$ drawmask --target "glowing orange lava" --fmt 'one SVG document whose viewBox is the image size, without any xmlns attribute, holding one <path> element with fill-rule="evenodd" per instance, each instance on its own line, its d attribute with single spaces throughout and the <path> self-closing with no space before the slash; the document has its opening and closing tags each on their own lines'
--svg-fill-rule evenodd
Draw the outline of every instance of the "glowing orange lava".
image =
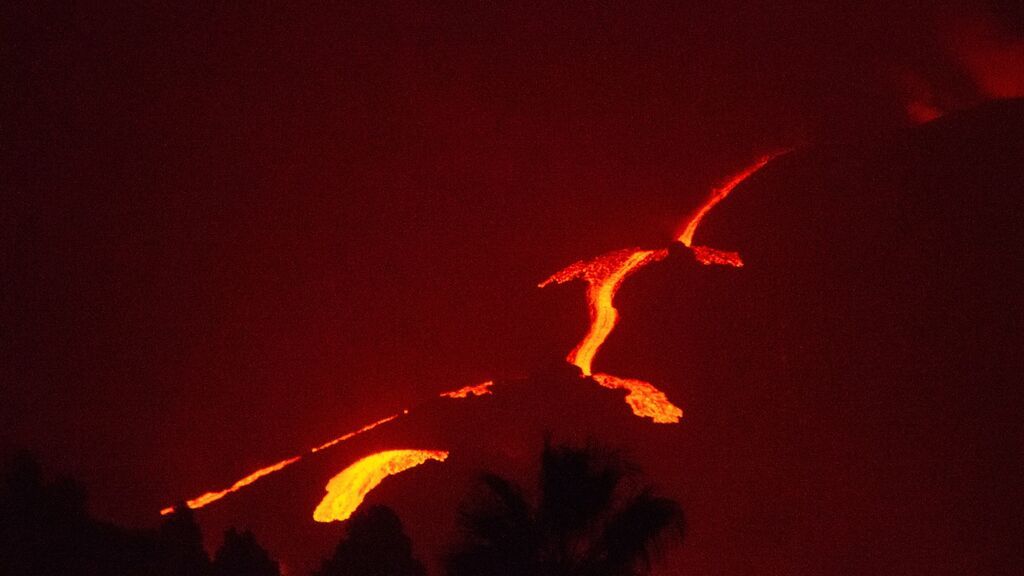
<svg viewBox="0 0 1024 576">
<path fill-rule="evenodd" d="M 613 303 L 615 295 L 627 277 L 649 263 L 666 258 L 668 250 L 625 249 L 607 253 L 594 259 L 578 261 L 558 272 L 538 285 L 542 288 L 554 282 L 559 284 L 580 278 L 588 284 L 586 296 L 591 324 L 588 332 L 580 343 L 568 355 L 567 360 L 581 369 L 584 375 L 590 376 L 601 385 L 608 388 L 628 390 L 626 401 L 637 416 L 650 418 L 657 423 L 677 423 L 682 416 L 682 410 L 670 402 L 665 394 L 648 382 L 592 372 L 592 360 L 617 323 L 618 312 Z M 705 265 L 721 265 L 741 267 L 745 264 L 738 253 L 701 246 L 692 246 L 693 237 L 703 217 L 741 183 L 786 150 L 763 156 L 715 188 L 709 198 L 687 222 L 677 241 L 689 248 L 697 261 Z"/>
<path fill-rule="evenodd" d="M 301 459 L 301 456 L 295 456 L 254 472 L 235 482 L 231 487 L 219 491 L 209 492 L 187 501 L 186 505 L 192 509 L 198 509 L 218 500 L 229 494 L 253 483 L 261 478 L 276 472 Z M 323 450 L 393 420 L 400 415 L 396 414 L 372 423 L 352 432 L 348 433 L 309 450 L 310 454 Z M 160 512 L 161 516 L 174 512 L 174 506 L 164 508 Z M 408 410 L 402 412 L 407 415 Z"/>
<path fill-rule="evenodd" d="M 599 373 L 592 376 L 601 386 L 612 389 L 623 389 L 629 392 L 625 399 L 636 416 L 651 418 L 655 423 L 675 423 L 679 422 L 683 414 L 682 410 L 670 402 L 665 394 L 648 382 L 636 379 L 622 378 L 607 374 Z"/>
<path fill-rule="evenodd" d="M 301 459 L 301 455 L 281 461 L 271 466 L 258 470 L 235 482 L 232 486 L 226 489 L 214 492 L 209 492 L 193 499 L 187 501 L 186 504 L 189 508 L 196 509 L 204 506 L 220 499 L 227 495 L 253 483 L 263 477 L 278 471 Z M 174 507 L 172 506 L 160 510 L 161 515 L 166 515 L 174 512 Z"/>
<path fill-rule="evenodd" d="M 668 250 L 648 250 L 626 249 L 605 254 L 592 260 L 577 262 L 562 270 L 540 284 L 542 288 L 553 282 L 560 284 L 578 278 L 587 282 L 587 300 L 591 323 L 589 331 L 567 358 L 569 362 L 579 367 L 585 375 L 592 376 L 592 360 L 617 323 L 618 313 L 614 305 L 614 297 L 627 277 L 649 263 L 663 259 L 668 255 Z M 640 380 L 619 378 L 605 374 L 597 374 L 592 377 L 603 387 L 625 389 L 630 392 L 625 399 L 636 416 L 651 418 L 655 423 L 676 423 L 682 415 L 682 411 L 668 400 L 666 395 L 651 384 Z"/>
<path fill-rule="evenodd" d="M 593 359 L 618 322 L 618 312 L 614 305 L 615 294 L 628 277 L 648 264 L 666 258 L 668 249 L 654 250 L 625 249 L 607 253 L 591 260 L 581 260 L 565 268 L 539 284 L 541 288 L 553 283 L 561 284 L 578 278 L 587 283 L 586 294 L 590 324 L 588 332 L 566 358 L 603 387 L 627 391 L 626 402 L 637 416 L 650 418 L 657 423 L 677 423 L 683 415 L 682 410 L 670 402 L 665 394 L 648 382 L 601 373 L 592 374 Z M 321 522 L 347 519 L 362 501 L 365 495 L 387 477 L 431 460 L 445 461 L 449 453 L 441 451 L 390 450 L 363 458 L 331 479 L 327 486 L 327 495 L 314 512 L 314 519 Z M 701 246 L 692 246 L 693 236 L 703 217 L 742 182 L 786 150 L 764 156 L 713 190 L 709 198 L 687 222 L 677 240 L 690 249 L 697 261 L 706 265 L 744 266 L 739 254 Z M 207 493 L 186 502 L 188 508 L 200 508 L 300 460 L 302 456 L 295 456 L 249 474 L 226 489 Z M 398 413 L 341 436 L 309 450 L 309 454 L 316 453 L 398 418 Z M 444 393 L 440 397 L 463 398 L 492 394 L 493 380 Z M 161 510 L 161 514 L 173 513 L 173 506 Z"/>
<path fill-rule="evenodd" d="M 399 416 L 399 414 L 395 414 L 365 426 L 353 432 L 350 432 L 330 441 L 311 449 L 309 453 L 315 453 L 330 447 L 363 433 L 371 430 L 383 424 L 390 422 Z M 406 410 L 402 413 L 407 414 L 409 410 Z"/>
<path fill-rule="evenodd" d="M 389 450 L 370 455 L 361 459 L 348 467 L 329 481 L 326 487 L 327 494 L 314 511 L 313 518 L 318 522 L 344 521 L 350 517 L 364 500 L 365 496 L 387 477 L 417 466 L 429 460 L 444 461 L 449 457 L 447 451 L 414 450 Z"/>
<path fill-rule="evenodd" d="M 695 246 L 690 248 L 696 260 L 702 264 L 707 265 L 726 265 L 736 267 L 743 267 L 743 260 L 737 252 L 719 250 L 703 246 Z"/>
<path fill-rule="evenodd" d="M 692 247 L 692 240 L 698 226 L 705 215 L 736 188 L 741 183 L 762 168 L 772 160 L 788 150 L 784 150 L 765 155 L 759 158 L 753 163 L 729 178 L 713 190 L 709 198 L 694 214 L 688 221 L 683 231 L 676 240 L 688 247 Z"/>
<path fill-rule="evenodd" d="M 439 395 L 442 397 L 451 398 L 455 399 L 466 398 L 470 396 L 480 396 L 492 394 L 491 387 L 495 383 L 492 381 L 487 381 L 480 384 L 467 386 L 457 390 L 446 392 Z"/>
<path fill-rule="evenodd" d="M 614 297 L 624 281 L 628 276 L 649 263 L 662 259 L 668 255 L 667 250 L 652 250 L 624 249 L 605 254 L 594 259 L 577 262 L 556 273 L 538 286 L 542 288 L 554 282 L 560 284 L 576 279 L 581 279 L 588 283 L 587 296 L 591 326 L 585 337 L 569 355 L 567 360 L 581 369 L 585 375 L 591 375 L 592 360 L 618 321 L 618 313 L 613 304 Z"/>
</svg>

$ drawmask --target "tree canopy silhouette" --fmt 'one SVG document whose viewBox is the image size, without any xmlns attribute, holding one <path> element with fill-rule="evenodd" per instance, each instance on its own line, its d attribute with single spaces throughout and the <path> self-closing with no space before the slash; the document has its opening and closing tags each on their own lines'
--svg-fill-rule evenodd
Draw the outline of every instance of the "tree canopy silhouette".
<svg viewBox="0 0 1024 576">
<path fill-rule="evenodd" d="M 263 547 L 259 545 L 252 533 L 248 531 L 239 532 L 233 528 L 229 528 L 226 532 L 222 546 L 216 553 L 212 565 L 213 576 L 280 576 L 278 563 L 274 561 Z"/>
<path fill-rule="evenodd" d="M 413 557 L 411 542 L 404 532 L 401 522 L 395 513 L 387 506 L 375 506 L 357 512 L 348 522 L 346 536 L 340 541 L 331 557 L 325 561 L 319 571 L 315 572 L 313 576 L 425 576 L 425 570 L 422 564 Z"/>
<path fill-rule="evenodd" d="M 186 506 L 179 505 L 160 527 L 157 535 L 161 573 L 185 576 L 204 576 L 210 573 L 210 560 L 204 548 L 201 530 L 195 520 L 193 511 Z"/>
<path fill-rule="evenodd" d="M 654 495 L 652 488 L 637 483 L 638 471 L 616 456 L 593 446 L 582 448 L 555 446 L 546 439 L 542 454 L 537 503 L 531 503 L 514 483 L 493 474 L 482 475 L 482 493 L 462 507 L 459 518 L 463 538 L 444 561 L 448 576 L 613 576 L 647 574 L 663 542 L 674 536 L 679 540 L 683 536 L 684 517 L 681 507 L 672 500 Z"/>
<path fill-rule="evenodd" d="M 47 483 L 36 460 L 30 455 L 22 453 L 6 461 L 0 477 L 0 574 L 7 576 L 66 576 L 70 574 L 103 576 L 279 576 L 278 568 L 249 532 L 238 533 L 230 529 L 212 564 L 203 546 L 202 532 L 191 510 L 182 504 L 154 530 L 124 528 L 93 518 L 87 511 L 85 491 L 79 483 L 65 477 Z"/>
<path fill-rule="evenodd" d="M 40 466 L 30 454 L 21 453 L 6 461 L 0 486 L 0 574 L 65 574 L 117 566 L 121 560 L 108 544 L 120 539 L 103 525 L 95 522 L 88 516 L 85 506 L 85 490 L 77 483 L 65 477 L 48 483 L 44 479 Z"/>
</svg>

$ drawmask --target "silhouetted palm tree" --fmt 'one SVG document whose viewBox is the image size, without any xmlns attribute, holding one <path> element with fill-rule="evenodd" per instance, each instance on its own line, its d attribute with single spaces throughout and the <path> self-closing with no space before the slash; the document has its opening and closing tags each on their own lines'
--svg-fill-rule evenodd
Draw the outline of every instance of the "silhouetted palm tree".
<svg viewBox="0 0 1024 576">
<path fill-rule="evenodd" d="M 649 487 L 636 485 L 637 471 L 616 457 L 592 446 L 584 449 L 553 445 L 546 440 L 542 454 L 539 501 L 533 506 L 513 483 L 493 474 L 483 475 L 484 493 L 462 509 L 459 519 L 464 538 L 445 561 L 449 576 L 610 576 L 646 574 L 661 544 L 669 536 L 683 537 L 684 514 L 677 502 L 654 495 Z"/>
<path fill-rule="evenodd" d="M 422 564 L 412 556 L 411 540 L 405 535 L 400 519 L 389 507 L 379 505 L 358 512 L 348 521 L 347 534 L 338 544 L 331 558 L 325 561 L 320 570 L 313 576 L 425 576 L 425 570 Z"/>
</svg>

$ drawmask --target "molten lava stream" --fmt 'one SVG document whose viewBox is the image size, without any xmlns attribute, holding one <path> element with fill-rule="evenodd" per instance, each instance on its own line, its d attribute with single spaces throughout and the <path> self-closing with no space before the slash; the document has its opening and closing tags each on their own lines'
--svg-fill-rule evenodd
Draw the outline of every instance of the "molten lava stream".
<svg viewBox="0 0 1024 576">
<path fill-rule="evenodd" d="M 592 363 L 594 357 L 617 323 L 618 313 L 614 305 L 614 297 L 627 277 L 649 263 L 663 259 L 668 254 L 667 250 L 643 250 L 627 249 L 609 253 L 592 260 L 577 262 L 562 270 L 540 284 L 542 288 L 553 282 L 560 284 L 581 277 L 588 285 L 586 293 L 591 324 L 587 334 L 567 358 L 569 362 L 579 367 L 585 375 L 590 376 L 601 385 L 608 388 L 628 390 L 626 401 L 636 416 L 651 418 L 655 423 L 677 423 L 682 415 L 682 411 L 668 400 L 667 396 L 651 384 L 640 380 L 620 378 L 605 374 L 592 375 Z"/>
<path fill-rule="evenodd" d="M 314 520 L 318 522 L 344 521 L 350 517 L 363 501 L 366 495 L 386 478 L 422 464 L 429 460 L 445 461 L 450 453 L 443 451 L 418 450 L 388 450 L 365 457 L 352 464 L 330 480 L 326 487 L 327 494 L 315 509 L 313 515 Z"/>
<path fill-rule="evenodd" d="M 542 288 L 554 282 L 559 284 L 580 278 L 588 284 L 586 294 L 591 326 L 584 338 L 568 356 L 567 361 L 579 367 L 585 376 L 590 376 L 601 385 L 608 388 L 628 390 L 626 401 L 636 415 L 650 418 L 658 423 L 678 423 L 683 411 L 672 404 L 662 392 L 648 382 L 592 372 L 593 359 L 617 323 L 618 312 L 614 305 L 614 297 L 626 278 L 649 263 L 663 259 L 668 255 L 668 250 L 650 250 L 626 249 L 608 253 L 594 259 L 579 261 L 558 272 L 538 285 Z M 785 151 L 780 151 L 760 158 L 713 190 L 710 197 L 687 222 L 677 240 L 689 249 L 697 261 L 705 265 L 744 266 L 739 253 L 719 250 L 703 246 L 692 246 L 693 237 L 703 217 L 741 183 Z"/>
<path fill-rule="evenodd" d="M 624 249 L 605 254 L 589 261 L 579 261 L 558 272 L 537 286 L 543 288 L 554 282 L 560 284 L 579 278 L 588 283 L 587 291 L 588 309 L 591 323 L 588 333 L 567 358 L 569 362 L 577 366 L 588 376 L 592 374 L 591 368 L 594 357 L 617 323 L 618 313 L 613 304 L 615 295 L 627 277 L 649 263 L 663 259 L 669 254 L 667 250 L 650 250 Z"/>
<path fill-rule="evenodd" d="M 365 432 L 369 431 L 379 426 L 389 422 L 399 417 L 398 413 L 387 417 L 367 425 L 353 432 L 350 432 L 316 447 L 311 449 L 309 453 L 315 453 L 333 446 Z M 407 414 L 409 410 L 405 410 L 402 414 Z"/>
<path fill-rule="evenodd" d="M 624 249 L 572 264 L 538 285 L 542 288 L 552 283 L 560 284 L 576 279 L 583 279 L 587 284 L 587 296 L 590 327 L 586 335 L 566 359 L 603 387 L 627 390 L 626 401 L 637 416 L 650 418 L 657 423 L 678 422 L 683 411 L 671 403 L 665 394 L 648 382 L 592 372 L 593 359 L 618 322 L 618 312 L 614 305 L 614 297 L 626 278 L 648 264 L 666 258 L 668 250 Z M 344 519 L 354 510 L 365 494 L 387 476 L 419 464 L 428 459 L 445 460 L 446 452 L 414 451 L 386 451 L 360 461 L 334 478 L 328 488 L 329 494 L 317 509 L 317 515 L 334 519 Z M 690 249 L 697 261 L 706 265 L 744 266 L 739 254 L 691 244 L 693 237 L 703 217 L 740 184 L 775 158 L 789 150 L 783 150 L 760 158 L 713 190 L 709 198 L 688 221 L 677 240 Z M 200 508 L 300 460 L 302 456 L 295 456 L 249 474 L 226 489 L 206 493 L 185 503 L 191 508 Z M 311 455 L 397 418 L 395 414 L 308 450 Z M 491 381 L 440 394 L 447 398 L 462 398 L 490 394 Z M 173 506 L 161 510 L 161 515 L 173 512 Z M 352 509 L 343 515 L 338 510 L 346 510 L 350 505 Z M 350 494 L 343 497 L 335 494 Z"/>
<path fill-rule="evenodd" d="M 226 489 L 205 493 L 184 503 L 191 509 L 201 508 L 249 485 L 266 476 L 279 471 L 300 460 L 303 456 L 296 456 L 258 470 L 237 481 L 230 487 Z M 393 420 L 400 415 L 395 414 L 365 426 L 355 431 L 347 433 L 319 446 L 312 448 L 308 452 L 312 454 L 328 448 Z M 161 516 L 174 512 L 174 506 L 164 508 L 160 512 Z M 408 413 L 407 409 L 402 413 Z"/>
<path fill-rule="evenodd" d="M 652 419 L 656 423 L 678 423 L 683 415 L 683 411 L 668 400 L 667 396 L 653 385 L 645 381 L 636 379 L 622 378 L 607 374 L 599 373 L 592 376 L 595 381 L 602 386 L 611 389 L 622 389 L 628 392 L 625 400 L 635 415 Z"/>
<path fill-rule="evenodd" d="M 719 250 L 703 246 L 694 246 L 690 248 L 695 259 L 700 263 L 706 265 L 720 265 L 731 266 L 739 268 L 744 266 L 742 259 L 737 252 Z"/>
<path fill-rule="evenodd" d="M 704 216 L 735 189 L 740 184 L 781 154 L 788 152 L 790 150 L 782 150 L 759 157 L 755 162 L 730 177 L 724 182 L 713 190 L 709 198 L 695 213 L 688 221 L 677 241 L 688 247 L 691 247 L 694 234 Z"/>
<path fill-rule="evenodd" d="M 470 396 L 478 396 L 489 395 L 493 393 L 490 388 L 494 385 L 494 381 L 487 381 L 476 385 L 466 386 L 457 390 L 441 393 L 440 397 L 456 399 L 466 398 Z"/>
<path fill-rule="evenodd" d="M 263 477 L 278 471 L 301 459 L 301 455 L 281 461 L 275 464 L 258 470 L 237 481 L 230 487 L 223 490 L 212 492 L 208 492 L 186 502 L 187 506 L 192 509 L 200 508 L 220 499 L 230 493 L 235 492 L 253 483 Z M 166 515 L 174 512 L 174 506 L 164 508 L 160 512 L 161 515 Z"/>
</svg>

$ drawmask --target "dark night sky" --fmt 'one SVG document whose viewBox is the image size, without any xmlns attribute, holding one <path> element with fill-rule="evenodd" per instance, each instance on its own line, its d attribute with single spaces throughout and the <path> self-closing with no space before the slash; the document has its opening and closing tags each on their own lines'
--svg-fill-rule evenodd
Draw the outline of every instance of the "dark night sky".
<svg viewBox="0 0 1024 576">
<path fill-rule="evenodd" d="M 416 398 L 497 376 L 521 374 L 561 353 L 583 325 L 582 300 L 573 310 L 533 286 L 571 261 L 629 245 L 664 245 L 710 184 L 766 149 L 843 141 L 907 127 L 908 77 L 927 86 L 941 108 L 966 106 L 984 98 L 951 52 L 944 30 L 967 15 L 989 14 L 1009 34 L 1021 31 L 1019 10 L 973 6 L 895 6 L 890 2 L 711 2 L 545 7 L 400 2 L 327 8 L 227 5 L 194 9 L 173 5 L 68 7 L 45 3 L 11 3 L 3 8 L 3 195 L 0 206 L 3 247 L 0 438 L 3 450 L 27 446 L 53 468 L 72 473 L 87 484 L 96 513 L 123 523 L 154 524 L 154 512 L 170 500 L 228 484 L 240 474 L 402 408 Z"/>
</svg>

